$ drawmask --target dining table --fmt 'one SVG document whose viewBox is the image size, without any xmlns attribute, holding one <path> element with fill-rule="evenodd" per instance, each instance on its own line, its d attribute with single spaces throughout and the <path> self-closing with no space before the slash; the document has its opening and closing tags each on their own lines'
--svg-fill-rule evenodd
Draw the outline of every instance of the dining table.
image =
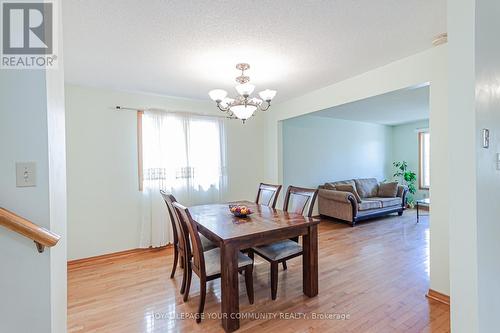
<svg viewBox="0 0 500 333">
<path fill-rule="evenodd" d="M 245 205 L 254 213 L 244 218 L 234 216 L 229 209 L 229 204 L 208 204 L 189 207 L 190 213 L 198 228 L 198 232 L 219 246 L 221 255 L 221 310 L 222 326 L 226 332 L 233 332 L 239 328 L 239 302 L 238 251 L 295 237 L 302 236 L 303 253 L 302 257 L 303 293 L 310 298 L 318 295 L 318 235 L 317 226 L 320 220 L 295 213 L 292 213 L 247 201 L 231 202 L 231 204 Z"/>
</svg>

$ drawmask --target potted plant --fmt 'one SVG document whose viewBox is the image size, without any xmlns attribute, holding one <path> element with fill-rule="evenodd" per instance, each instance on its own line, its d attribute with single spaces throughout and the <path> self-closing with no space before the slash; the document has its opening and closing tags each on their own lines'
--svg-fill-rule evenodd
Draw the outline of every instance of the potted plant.
<svg viewBox="0 0 500 333">
<path fill-rule="evenodd" d="M 416 185 L 416 179 L 417 181 L 416 173 L 410 170 L 408 170 L 408 166 L 406 161 L 397 161 L 393 162 L 393 166 L 397 169 L 393 176 L 398 180 L 408 187 L 407 203 L 408 207 L 413 208 L 415 205 L 415 198 L 414 196 L 417 190 Z"/>
</svg>

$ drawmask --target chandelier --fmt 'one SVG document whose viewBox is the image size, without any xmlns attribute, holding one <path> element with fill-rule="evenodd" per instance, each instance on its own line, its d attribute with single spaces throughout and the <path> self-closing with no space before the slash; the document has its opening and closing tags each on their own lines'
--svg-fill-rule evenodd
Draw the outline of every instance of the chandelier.
<svg viewBox="0 0 500 333">
<path fill-rule="evenodd" d="M 272 100 L 276 94 L 276 91 L 268 89 L 259 92 L 260 98 L 251 96 L 255 88 L 255 86 L 249 83 L 250 81 L 250 77 L 245 75 L 245 71 L 249 69 L 250 65 L 246 63 L 238 63 L 235 68 L 241 71 L 241 75 L 236 77 L 236 82 L 239 84 L 235 86 L 238 96 L 234 98 L 227 97 L 228 93 L 222 89 L 215 89 L 210 91 L 209 95 L 212 100 L 216 102 L 217 107 L 222 111 L 228 113 L 229 117 L 240 119 L 245 123 L 248 118 L 252 117 L 257 109 L 263 111 L 268 110 Z"/>
</svg>

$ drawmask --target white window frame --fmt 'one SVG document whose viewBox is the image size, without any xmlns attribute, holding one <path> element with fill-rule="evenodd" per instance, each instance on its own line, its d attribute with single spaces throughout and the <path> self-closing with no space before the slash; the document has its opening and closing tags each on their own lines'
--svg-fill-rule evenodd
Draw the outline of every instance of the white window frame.
<svg viewBox="0 0 500 333">
<path fill-rule="evenodd" d="M 427 174 L 430 173 L 430 133 L 427 131 L 418 132 L 419 152 L 418 150 L 419 156 L 419 176 L 418 174 L 419 182 L 419 189 L 424 190 L 429 190 L 430 187 L 430 175 Z M 428 146 L 426 147 L 425 143 L 426 137 L 429 142 Z M 429 181 L 426 181 L 427 178 Z"/>
</svg>

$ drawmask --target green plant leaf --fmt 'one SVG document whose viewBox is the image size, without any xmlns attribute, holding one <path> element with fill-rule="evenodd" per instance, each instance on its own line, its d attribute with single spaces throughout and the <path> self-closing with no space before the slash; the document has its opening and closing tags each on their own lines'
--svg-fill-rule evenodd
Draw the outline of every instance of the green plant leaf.
<svg viewBox="0 0 500 333">
<path fill-rule="evenodd" d="M 405 161 L 394 161 L 393 164 L 396 169 L 394 176 L 400 178 L 407 187 L 408 185 L 409 193 L 408 197 L 409 203 L 414 203 L 413 193 L 414 195 L 417 191 L 416 184 L 417 177 L 415 172 L 408 169 L 408 163 Z"/>
</svg>

